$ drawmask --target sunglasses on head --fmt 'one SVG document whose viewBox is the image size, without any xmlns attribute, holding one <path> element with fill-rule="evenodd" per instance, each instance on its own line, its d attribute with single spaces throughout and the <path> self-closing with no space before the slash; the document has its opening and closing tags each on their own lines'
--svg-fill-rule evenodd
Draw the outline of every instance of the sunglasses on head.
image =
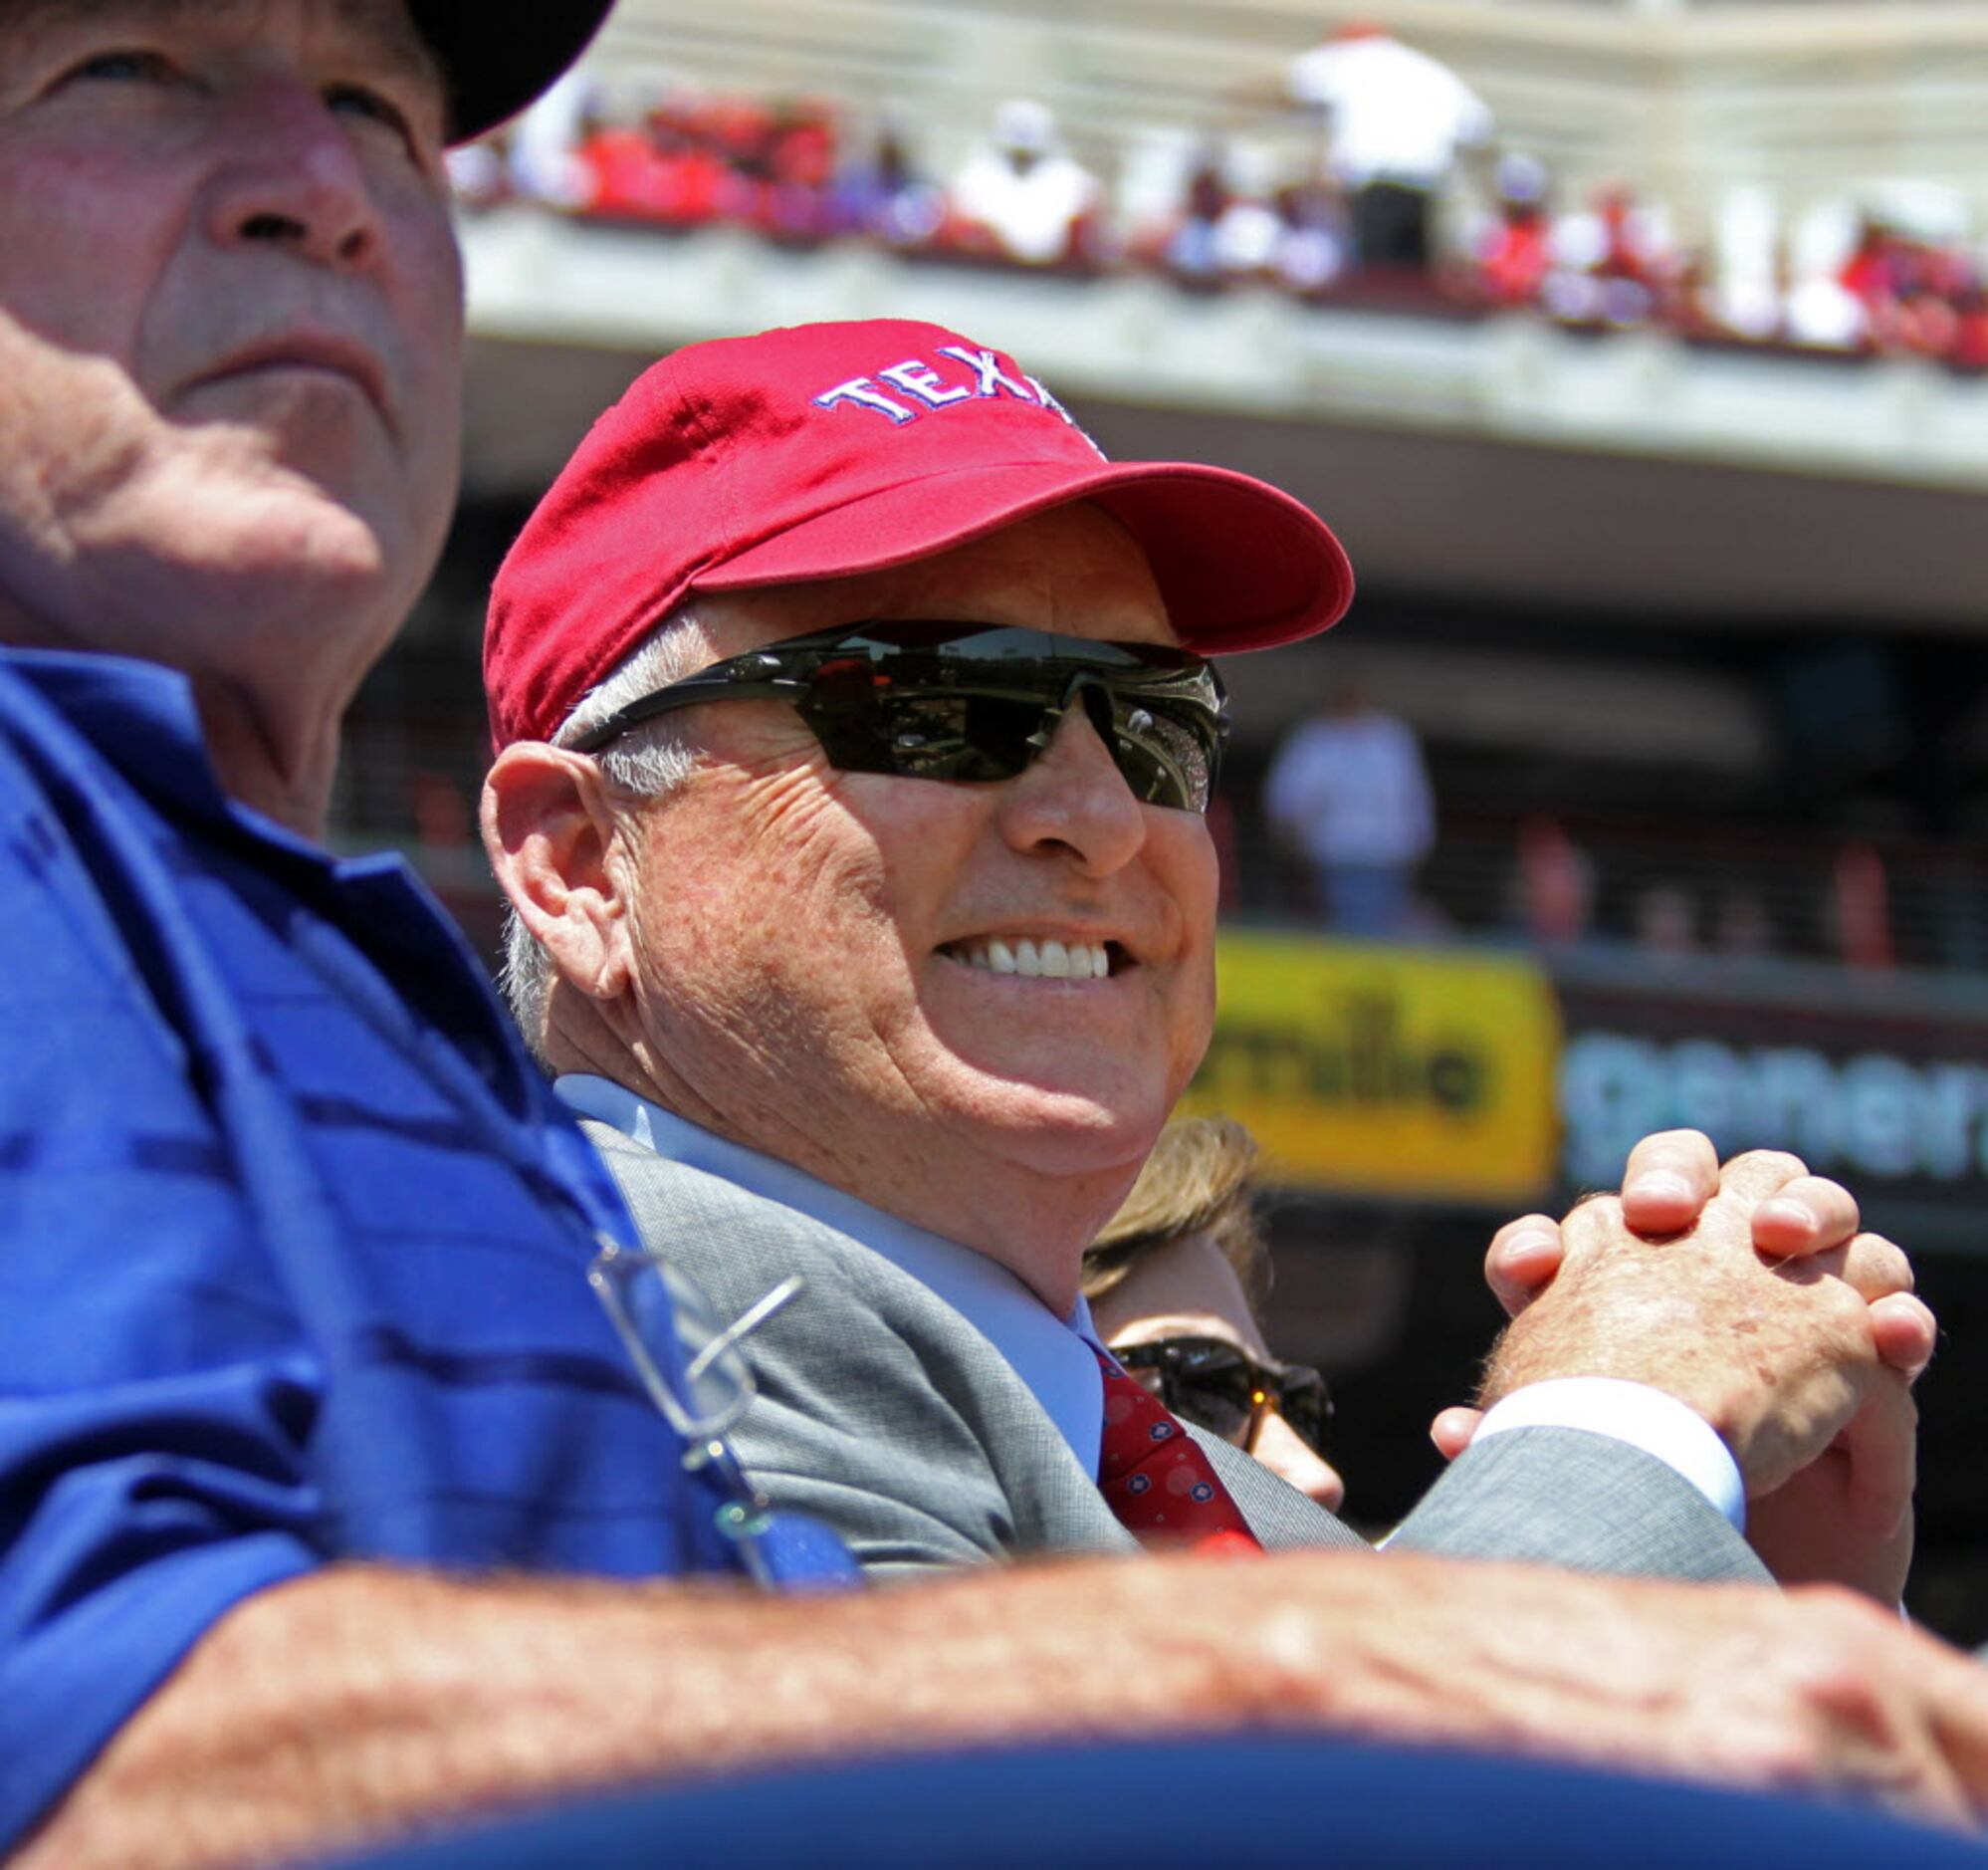
<svg viewBox="0 0 1988 1870">
<path fill-rule="evenodd" d="M 1015 778 L 1047 747 L 1066 713 L 1080 707 L 1136 798 L 1145 803 L 1205 813 L 1211 799 L 1227 730 L 1223 687 L 1210 663 L 1189 651 L 1157 644 L 1096 640 L 1028 629 L 954 621 L 894 620 L 857 623 L 796 636 L 718 663 L 637 699 L 572 744 L 577 752 L 594 753 L 633 728 L 668 712 L 714 700 L 781 700 L 798 711 L 832 765 L 845 771 L 949 781 L 997 782 Z"/>
<path fill-rule="evenodd" d="M 1204 1428 L 1246 1451 L 1252 1449 L 1266 1417 L 1275 1412 L 1315 1451 L 1324 1454 L 1325 1429 L 1333 1407 L 1323 1376 L 1307 1365 L 1260 1365 L 1239 1346 L 1224 1339 L 1184 1335 L 1113 1348 L 1112 1354 L 1175 1415 Z"/>
</svg>

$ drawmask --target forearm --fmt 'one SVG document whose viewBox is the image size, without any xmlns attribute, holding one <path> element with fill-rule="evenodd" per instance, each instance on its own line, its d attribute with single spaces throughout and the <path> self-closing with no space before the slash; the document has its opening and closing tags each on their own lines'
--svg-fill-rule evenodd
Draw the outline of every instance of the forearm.
<svg viewBox="0 0 1988 1870">
<path fill-rule="evenodd" d="M 1239 1706 L 1230 1661 L 1206 1642 L 1134 1643 L 1114 1605 L 1139 1592 L 1143 1567 L 1090 1565 L 825 1600 L 773 1599 L 719 1586 L 618 1584 L 526 1578 L 470 1581 L 408 1571 L 343 1566 L 254 1597 L 216 1627 L 133 1719 L 14 1864 L 15 1870 L 187 1869 L 266 1862 L 418 1829 L 423 1823 L 628 1780 L 700 1774 L 730 1766 L 1008 1736 L 1179 1728 L 1195 1709 L 1216 1714 Z"/>
<path fill-rule="evenodd" d="M 1975 1667 L 1847 1600 L 1783 1600 L 1763 1593 L 1581 1578 L 1520 1567 L 1311 1554 L 1252 1560 L 1095 1561 L 1002 1571 L 838 1599 L 766 1599 L 711 1587 L 450 1579 L 363 1568 L 335 1569 L 252 1599 L 209 1634 L 15 1860 L 15 1870 L 212 1870 L 279 1861 L 588 1787 L 803 1759 L 991 1742 L 1277 1727 L 1496 1748 L 1737 1782 L 1829 1785 L 1953 1818 L 1969 1810 L 1931 1737 L 1933 1720 L 1966 1738 L 1978 1799 L 1988 1779 L 1988 1690 Z"/>
<path fill-rule="evenodd" d="M 1521 1741 L 1523 1725 L 1478 1702 L 1459 1723 L 1457 1617 L 1430 1606 L 1441 1582 L 1358 1556 L 1279 1561 L 1249 1583 L 1288 1586 L 1288 1609 L 1245 1608 L 1229 1565 L 1092 1562 L 1006 1570 L 831 1600 L 771 1599 L 711 1585 L 638 1586 L 530 1578 L 478 1582 L 376 1568 L 337 1568 L 251 1599 L 213 1631 L 121 1733 L 13 1870 L 212 1870 L 322 1852 L 500 1807 L 633 1780 L 690 1776 L 762 1763 L 1018 1738 L 1141 1736 L 1199 1727 L 1304 1726 L 1411 1737 Z"/>
</svg>

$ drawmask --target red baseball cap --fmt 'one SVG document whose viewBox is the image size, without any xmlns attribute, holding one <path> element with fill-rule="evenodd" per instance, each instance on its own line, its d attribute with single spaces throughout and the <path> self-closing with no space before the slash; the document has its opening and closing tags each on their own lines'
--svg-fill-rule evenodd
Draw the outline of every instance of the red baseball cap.
<svg viewBox="0 0 1988 1870">
<path fill-rule="evenodd" d="M 1089 499 L 1112 513 L 1143 548 L 1182 642 L 1209 654 L 1296 641 L 1336 623 L 1353 597 L 1352 568 L 1330 530 L 1295 499 L 1238 472 L 1182 463 L 1108 462 L 1047 389 L 1006 356 L 934 324 L 883 320 L 812 325 L 688 347 L 653 366 L 599 419 L 527 524 L 496 579 L 485 643 L 485 678 L 495 744 L 552 737 L 578 701 L 689 593 L 769 585 L 881 570 L 929 557 L 1060 504 Z"/>
</svg>

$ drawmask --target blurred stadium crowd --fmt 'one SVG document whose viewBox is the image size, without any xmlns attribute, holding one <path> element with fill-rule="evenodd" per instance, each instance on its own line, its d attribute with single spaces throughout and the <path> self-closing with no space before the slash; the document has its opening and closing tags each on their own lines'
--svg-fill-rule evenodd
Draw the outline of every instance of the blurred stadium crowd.
<svg viewBox="0 0 1988 1870">
<path fill-rule="evenodd" d="M 1988 369 L 1988 304 L 1980 245 L 1957 229 L 1934 229 L 1847 195 L 1815 203 L 1791 229 L 1775 230 L 1738 198 L 1703 242 L 1682 238 L 1669 207 L 1631 176 L 1570 190 L 1532 153 L 1500 145 L 1489 110 L 1447 69 L 1373 28 L 1355 28 L 1291 60 L 1280 85 L 1235 104 L 1225 134 L 1129 141 L 1107 166 L 1079 159 L 1048 105 L 1023 97 L 1000 103 L 965 160 L 944 172 L 924 158 L 918 117 L 840 98 L 733 96 L 686 83 L 610 99 L 580 78 L 567 82 L 507 134 L 453 154 L 458 195 L 473 210 L 516 198 L 586 219 L 675 231 L 730 225 L 784 244 L 871 240 L 905 256 L 1094 276 L 1145 271 L 1199 292 L 1257 284 L 1318 304 L 1385 300 L 1391 310 L 1457 316 L 1524 308 L 1576 331 L 1665 330 L 1692 342 L 1770 348 L 1829 357 L 1920 355 L 1967 373 Z M 1276 131 L 1296 112 L 1320 117 L 1324 135 L 1296 156 Z"/>
</svg>

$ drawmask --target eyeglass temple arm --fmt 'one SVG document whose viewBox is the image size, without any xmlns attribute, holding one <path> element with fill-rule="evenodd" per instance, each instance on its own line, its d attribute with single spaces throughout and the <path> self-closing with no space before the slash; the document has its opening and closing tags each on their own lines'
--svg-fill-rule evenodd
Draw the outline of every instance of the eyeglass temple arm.
<svg viewBox="0 0 1988 1870">
<path fill-rule="evenodd" d="M 572 743 L 571 751 L 592 755 L 634 728 L 671 711 L 709 701 L 725 699 L 766 699 L 784 700 L 807 691 L 810 679 L 781 676 L 753 681 L 735 679 L 722 673 L 722 665 L 684 678 L 639 697 Z"/>
<path fill-rule="evenodd" d="M 805 1288 L 804 1276 L 792 1275 L 771 1289 L 722 1331 L 713 1336 L 690 1362 L 685 1371 L 686 1383 L 695 1384 L 716 1359 L 739 1343 Z"/>
</svg>

